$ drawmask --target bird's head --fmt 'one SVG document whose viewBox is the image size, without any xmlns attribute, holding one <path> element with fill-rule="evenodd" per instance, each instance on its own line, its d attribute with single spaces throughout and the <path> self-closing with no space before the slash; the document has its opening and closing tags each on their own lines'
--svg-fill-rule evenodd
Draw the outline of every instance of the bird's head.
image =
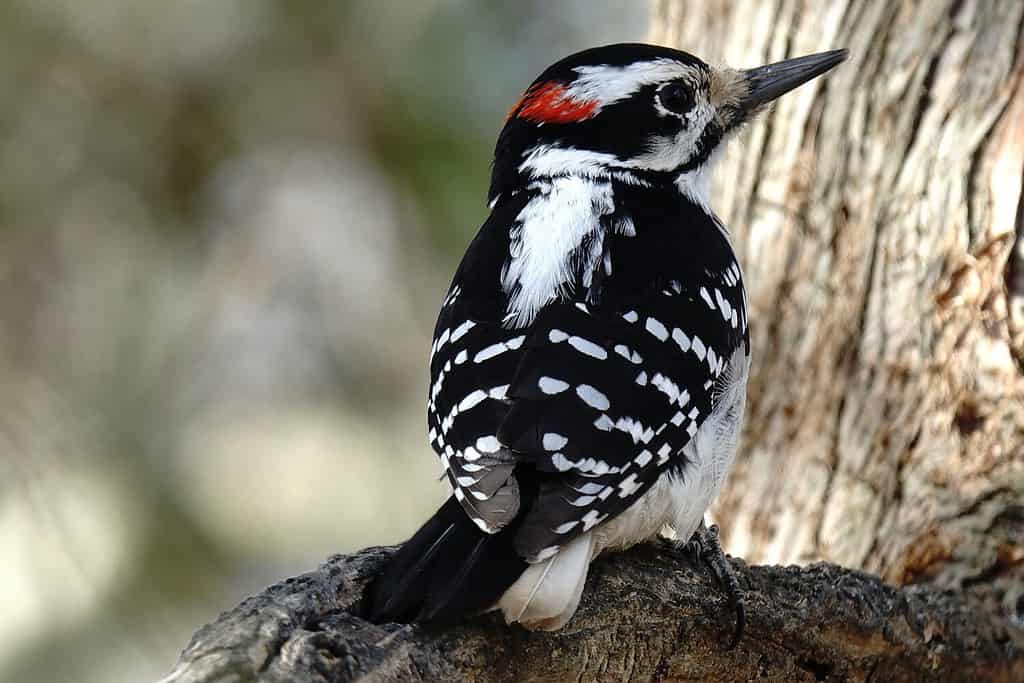
<svg viewBox="0 0 1024 683">
<path fill-rule="evenodd" d="M 688 173 L 701 173 L 732 132 L 779 96 L 825 72 L 846 58 L 846 50 L 831 51 L 746 70 L 712 67 L 689 53 L 664 47 L 641 44 L 617 44 L 585 50 L 565 58 L 549 67 L 529 86 L 510 111 L 496 147 L 490 199 L 530 182 L 534 178 L 564 175 L 617 176 L 628 178 L 675 178 Z"/>
</svg>

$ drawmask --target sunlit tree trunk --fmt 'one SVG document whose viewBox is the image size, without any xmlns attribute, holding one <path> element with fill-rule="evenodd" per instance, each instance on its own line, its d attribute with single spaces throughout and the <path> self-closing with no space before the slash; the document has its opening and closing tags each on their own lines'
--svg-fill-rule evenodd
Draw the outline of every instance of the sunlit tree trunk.
<svg viewBox="0 0 1024 683">
<path fill-rule="evenodd" d="M 1024 609 L 1024 212 L 1021 198 L 1024 161 L 1024 1 L 739 0 L 716 2 L 658 0 L 654 4 L 651 40 L 695 53 L 707 60 L 747 67 L 838 47 L 850 48 L 849 61 L 782 100 L 746 133 L 717 171 L 717 208 L 735 238 L 750 289 L 755 356 L 743 450 L 714 512 L 730 551 L 760 564 L 823 559 L 874 572 L 895 583 L 927 582 L 977 593 L 1019 619 Z"/>
</svg>

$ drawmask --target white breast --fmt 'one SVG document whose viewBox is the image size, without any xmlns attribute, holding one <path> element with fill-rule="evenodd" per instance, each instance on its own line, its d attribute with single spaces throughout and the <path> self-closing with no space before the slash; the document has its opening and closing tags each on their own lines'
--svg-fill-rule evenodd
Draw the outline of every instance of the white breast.
<svg viewBox="0 0 1024 683">
<path fill-rule="evenodd" d="M 719 492 L 735 456 L 742 427 L 750 359 L 745 352 L 745 346 L 741 344 L 729 360 L 716 386 L 718 392 L 710 414 L 684 449 L 684 453 L 692 462 L 680 474 L 670 475 L 673 518 L 670 523 L 680 540 L 687 541 L 699 525 L 706 511 Z"/>
</svg>

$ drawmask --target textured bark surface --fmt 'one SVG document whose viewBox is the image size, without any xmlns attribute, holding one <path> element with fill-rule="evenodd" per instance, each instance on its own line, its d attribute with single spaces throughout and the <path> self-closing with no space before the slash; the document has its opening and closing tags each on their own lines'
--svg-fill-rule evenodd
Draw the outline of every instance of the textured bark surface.
<svg viewBox="0 0 1024 683">
<path fill-rule="evenodd" d="M 758 679 L 792 681 L 839 680 L 903 681 L 934 680 L 1024 681 L 1024 634 L 1000 618 L 958 596 L 925 588 L 894 589 L 871 576 L 823 564 L 806 567 L 750 567 L 733 560 L 748 606 L 748 630 L 737 649 L 724 650 L 734 617 L 711 579 L 692 568 L 685 554 L 668 547 L 647 545 L 594 563 L 579 612 L 566 628 L 556 633 L 531 633 L 486 615 L 446 629 L 368 624 L 355 613 L 364 583 L 377 571 L 390 549 L 372 548 L 350 556 L 336 556 L 314 572 L 282 582 L 249 599 L 195 634 L 174 671 L 161 683 L 205 683 L 215 681 L 505 681 L 679 680 L 726 681 Z"/>
<path fill-rule="evenodd" d="M 714 511 L 728 549 L 752 562 L 779 563 L 824 560 L 877 573 L 895 584 L 925 583 L 973 592 L 1020 624 L 1024 607 L 1024 210 L 1021 199 L 1024 162 L 1024 2 L 951 0 L 896 1 L 740 0 L 698 3 L 682 0 L 658 0 L 654 6 L 653 41 L 682 48 L 713 62 L 746 67 L 838 47 L 849 47 L 850 59 L 825 77 L 786 96 L 737 143 L 716 174 L 717 208 L 734 235 L 751 293 L 755 355 L 743 450 Z"/>
</svg>

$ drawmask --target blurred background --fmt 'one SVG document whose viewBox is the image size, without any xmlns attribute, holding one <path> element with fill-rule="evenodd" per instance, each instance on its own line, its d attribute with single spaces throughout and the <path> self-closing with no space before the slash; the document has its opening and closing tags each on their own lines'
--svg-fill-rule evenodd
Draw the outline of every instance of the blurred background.
<svg viewBox="0 0 1024 683">
<path fill-rule="evenodd" d="M 406 538 L 446 494 L 424 433 L 427 359 L 434 315 L 463 249 L 484 218 L 491 149 L 506 110 L 537 73 L 560 56 L 596 44 L 644 38 L 647 3 L 579 0 L 502 3 L 449 0 L 378 2 L 1 0 L 0 7 L 0 662 L 1 681 L 145 681 L 165 674 L 195 628 L 275 580 L 311 569 L 330 554 Z"/>
</svg>

